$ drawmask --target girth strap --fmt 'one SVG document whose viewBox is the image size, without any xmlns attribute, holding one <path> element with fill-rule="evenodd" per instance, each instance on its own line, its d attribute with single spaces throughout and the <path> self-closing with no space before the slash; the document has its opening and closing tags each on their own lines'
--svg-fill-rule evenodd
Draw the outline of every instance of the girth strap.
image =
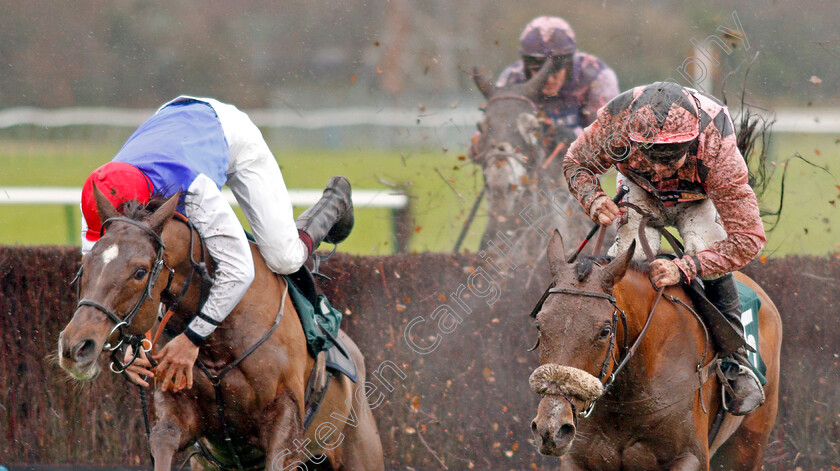
<svg viewBox="0 0 840 471">
<path fill-rule="evenodd" d="M 245 469 L 242 465 L 238 454 L 233 444 L 232 439 L 224 418 L 225 403 L 222 393 L 221 382 L 224 376 L 252 353 L 267 340 L 268 340 L 277 328 L 282 319 L 288 294 L 288 284 L 286 284 L 282 297 L 281 305 L 279 311 L 271 328 L 260 339 L 238 358 L 223 368 L 218 374 L 214 374 L 201 362 L 197 360 L 196 365 L 207 377 L 213 385 L 218 417 L 223 431 L 224 439 L 231 454 L 234 458 L 237 468 L 241 470 Z"/>
</svg>

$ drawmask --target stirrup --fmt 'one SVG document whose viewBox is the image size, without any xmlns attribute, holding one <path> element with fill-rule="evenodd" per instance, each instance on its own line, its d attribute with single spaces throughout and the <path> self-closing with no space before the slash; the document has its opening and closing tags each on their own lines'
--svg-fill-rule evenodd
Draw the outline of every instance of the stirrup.
<svg viewBox="0 0 840 471">
<path fill-rule="evenodd" d="M 321 255 L 316 252 L 312 252 L 313 263 L 313 267 L 311 271 L 312 275 L 319 277 L 326 280 L 331 281 L 329 277 L 319 272 L 320 265 L 323 261 L 327 260 L 333 256 L 336 252 L 337 248 L 337 244 L 333 246 L 331 251 L 325 255 Z"/>
<path fill-rule="evenodd" d="M 766 397 L 760 381 L 752 369 L 737 362 L 736 360 L 730 363 L 732 363 L 738 366 L 738 372 L 736 376 L 732 381 L 736 381 L 738 376 L 744 375 L 747 376 L 753 380 L 758 389 L 761 394 L 761 399 L 759 405 L 757 408 L 764 404 Z M 727 392 L 729 392 L 731 400 L 735 398 L 734 389 L 729 383 L 729 381 L 724 376 L 721 382 L 722 406 L 726 412 L 730 412 L 727 403 Z"/>
</svg>

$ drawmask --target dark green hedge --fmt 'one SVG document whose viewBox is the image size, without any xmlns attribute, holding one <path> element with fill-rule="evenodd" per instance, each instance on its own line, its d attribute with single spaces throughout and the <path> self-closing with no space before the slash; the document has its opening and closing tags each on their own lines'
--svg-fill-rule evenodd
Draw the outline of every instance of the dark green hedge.
<svg viewBox="0 0 840 471">
<path fill-rule="evenodd" d="M 538 399 L 528 388 L 527 379 L 538 358 L 527 351 L 536 336 L 527 313 L 546 282 L 548 270 L 519 266 L 503 281 L 480 257 L 425 254 L 410 256 L 366 257 L 335 255 L 322 270 L 334 280 L 323 285 L 334 305 L 346 313 L 344 325 L 366 354 L 368 371 L 381 371 L 376 380 L 385 401 L 375 410 L 389 469 L 444 469 L 457 469 L 509 469 L 555 469 L 557 462 L 537 455 L 530 441 L 529 427 Z M 76 300 L 69 283 L 80 259 L 76 247 L 0 247 L 0 385 L 0 456 L 2 464 L 40 463 L 45 464 L 133 465 L 149 463 L 136 389 L 109 372 L 92 383 L 76 384 L 52 360 L 59 332 L 72 314 Z M 779 418 L 768 449 L 765 469 L 791 469 L 794 465 L 813 470 L 838 464 L 836 445 L 840 440 L 840 357 L 837 314 L 840 303 L 840 262 L 835 258 L 789 257 L 754 263 L 745 270 L 765 287 L 781 310 L 784 323 L 782 404 Z M 472 311 L 458 323 L 446 306 L 463 315 L 455 294 L 463 284 L 462 304 Z M 412 347 L 406 343 L 405 331 L 413 319 Z M 482 275 L 492 272 L 493 286 Z"/>
</svg>

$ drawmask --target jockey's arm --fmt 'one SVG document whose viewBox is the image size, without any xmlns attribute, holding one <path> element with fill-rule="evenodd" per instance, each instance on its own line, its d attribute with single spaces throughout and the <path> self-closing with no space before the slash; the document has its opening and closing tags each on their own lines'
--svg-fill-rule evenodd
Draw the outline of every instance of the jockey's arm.
<svg viewBox="0 0 840 471">
<path fill-rule="evenodd" d="M 710 249 L 699 252 L 689 261 L 686 256 L 677 264 L 689 278 L 729 273 L 743 267 L 757 255 L 766 243 L 766 236 L 760 214 L 756 195 L 748 183 L 748 168 L 736 144 L 735 135 L 731 134 L 721 139 L 719 149 L 704 183 L 708 197 L 712 200 L 720 216 L 727 238 L 714 244 Z M 697 260 L 700 266 L 696 268 Z"/>
<path fill-rule="evenodd" d="M 197 345 L 204 341 L 227 316 L 241 299 L 254 279 L 254 263 L 246 235 L 231 206 L 211 179 L 203 175 L 199 175 L 189 188 L 185 201 L 185 209 L 186 215 L 202 237 L 209 253 L 215 263 L 214 282 L 207 300 L 200 313 L 190 323 L 185 333 Z"/>
<path fill-rule="evenodd" d="M 590 209 L 596 199 L 603 198 L 609 199 L 600 184 L 598 176 L 606 172 L 614 163 L 605 147 L 614 135 L 613 123 L 621 120 L 612 118 L 606 108 L 601 108 L 598 112 L 598 119 L 593 123 L 585 128 L 571 145 L 564 158 L 563 165 L 564 178 L 568 185 L 570 191 L 579 202 L 587 214 L 591 213 Z"/>
<path fill-rule="evenodd" d="M 254 278 L 254 265 L 247 238 L 233 210 L 213 181 L 204 175 L 199 175 L 189 187 L 185 201 L 185 213 L 203 239 L 209 253 L 215 263 L 214 281 L 207 300 L 201 310 L 189 324 L 184 332 L 168 342 L 154 358 L 160 362 L 154 375 L 162 381 L 162 390 L 192 388 L 192 374 L 199 347 L 205 340 L 229 314 L 244 295 Z"/>
</svg>

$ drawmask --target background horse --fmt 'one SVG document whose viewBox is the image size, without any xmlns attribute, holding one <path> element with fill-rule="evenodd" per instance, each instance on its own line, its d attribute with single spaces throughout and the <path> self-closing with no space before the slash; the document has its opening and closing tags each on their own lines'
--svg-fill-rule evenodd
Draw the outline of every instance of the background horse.
<svg viewBox="0 0 840 471">
<path fill-rule="evenodd" d="M 358 367 L 358 380 L 355 384 L 342 374 L 331 382 L 318 415 L 308 429 L 303 431 L 304 391 L 314 361 L 308 353 L 302 325 L 288 296 L 284 279 L 270 272 L 253 244 L 255 277 L 243 299 L 200 349 L 198 359 L 214 375 L 241 356 L 270 330 L 281 313 L 279 325 L 265 342 L 229 371 L 220 384 L 225 406 L 221 424 L 213 385 L 206 375 L 194 367 L 194 388 L 175 393 L 153 390 L 149 443 L 156 471 L 170 470 L 174 454 L 201 438 L 204 446 L 223 452 L 230 449 L 223 438 L 229 433 L 238 455 L 260 458 L 269 469 L 281 470 L 316 453 L 323 453 L 334 470 L 383 470 L 381 442 L 365 393 L 364 358 L 354 343 L 342 332 L 338 333 Z M 173 217 L 178 199 L 176 194 L 151 213 L 136 202 L 126 204 L 126 218 L 120 218 L 113 205 L 97 191 L 96 198 L 102 220 L 112 219 L 105 234 L 82 260 L 79 285 L 80 305 L 58 339 L 59 365 L 77 380 L 92 380 L 99 372 L 98 360 L 104 349 L 113 349 L 121 341 L 139 338 L 155 324 L 161 299 L 176 311 L 167 326 L 180 333 L 200 307 L 201 288 L 194 273 L 195 260 L 203 260 L 202 246 L 191 226 Z M 116 328 L 114 317 L 128 323 Z M 204 469 L 194 458 L 193 469 Z"/>
<path fill-rule="evenodd" d="M 635 245 L 603 268 L 589 259 L 567 265 L 560 233 L 553 234 L 547 252 L 553 286 L 536 318 L 540 336 L 540 367 L 532 374 L 531 388 L 543 395 L 531 427 L 540 454 L 563 456 L 561 470 L 603 470 L 648 469 L 698 470 L 715 469 L 760 470 L 765 446 L 776 417 L 778 404 L 781 323 L 778 311 L 766 293 L 748 277 L 736 272 L 736 278 L 757 292 L 762 302 L 760 312 L 760 353 L 767 366 L 764 405 L 745 417 L 726 415 L 712 444 L 709 433 L 721 403 L 721 388 L 717 380 L 704 378 L 700 367 L 709 364 L 714 353 L 712 343 L 698 320 L 684 307 L 671 300 L 668 295 L 691 307 L 691 300 L 681 287 L 668 287 L 655 312 L 655 317 L 635 353 L 604 394 L 602 381 L 609 378 L 626 350 L 619 348 L 627 339 L 631 345 L 639 336 L 652 310 L 656 294 L 643 267 L 629 267 Z M 618 319 L 618 308 L 626 312 L 626 329 Z M 581 410 L 592 414 L 578 421 Z"/>
<path fill-rule="evenodd" d="M 538 117 L 543 114 L 537 105 L 553 66 L 553 60 L 548 60 L 539 72 L 526 82 L 505 87 L 495 87 L 475 69 L 473 73 L 474 82 L 487 100 L 483 116 L 478 124 L 480 134 L 475 162 L 482 167 L 489 218 L 479 250 L 486 250 L 488 242 L 497 237 L 497 232 L 502 232 L 529 260 L 537 260 L 543 257 L 544 241 L 554 227 L 576 240 L 582 239 L 592 223 L 569 192 L 562 171 L 562 162 L 569 145 L 576 137 L 569 128 L 557 127 L 555 137 L 543 136 L 544 129 Z M 558 146 L 545 147 L 544 141 L 557 142 Z"/>
</svg>

